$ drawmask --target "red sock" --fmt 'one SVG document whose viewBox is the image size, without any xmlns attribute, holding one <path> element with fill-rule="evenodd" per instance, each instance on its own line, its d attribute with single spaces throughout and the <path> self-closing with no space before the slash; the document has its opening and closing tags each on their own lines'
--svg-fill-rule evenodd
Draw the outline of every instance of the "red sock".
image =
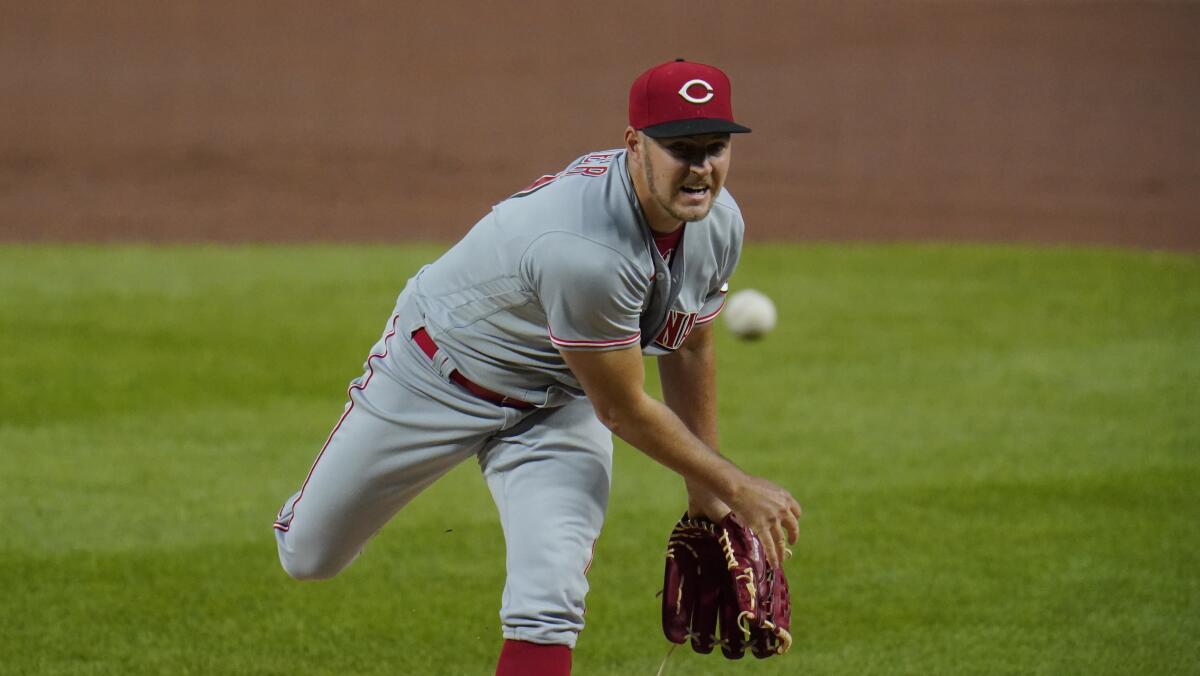
<svg viewBox="0 0 1200 676">
<path fill-rule="evenodd" d="M 570 676 L 571 666 L 571 649 L 564 645 L 547 645 L 515 640 L 505 640 L 498 662 L 495 676 Z"/>
</svg>

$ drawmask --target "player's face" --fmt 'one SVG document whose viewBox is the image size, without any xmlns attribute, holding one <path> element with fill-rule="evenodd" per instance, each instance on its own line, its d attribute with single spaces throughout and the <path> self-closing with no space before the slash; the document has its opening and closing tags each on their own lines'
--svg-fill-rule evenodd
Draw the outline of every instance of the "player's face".
<svg viewBox="0 0 1200 676">
<path fill-rule="evenodd" d="M 706 217 L 722 187 L 729 167 L 731 152 L 730 134 L 710 134 L 660 139 L 653 139 L 643 134 L 643 166 L 650 194 L 655 202 L 675 220 L 691 222 Z"/>
</svg>

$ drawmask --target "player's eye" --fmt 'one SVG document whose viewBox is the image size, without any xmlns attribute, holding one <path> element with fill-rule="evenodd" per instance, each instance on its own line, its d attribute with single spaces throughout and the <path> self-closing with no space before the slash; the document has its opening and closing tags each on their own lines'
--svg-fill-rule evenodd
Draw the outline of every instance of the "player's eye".
<svg viewBox="0 0 1200 676">
<path fill-rule="evenodd" d="M 682 144 L 672 144 L 668 149 L 671 154 L 676 157 L 682 159 L 689 159 L 694 154 L 689 146 Z"/>
</svg>

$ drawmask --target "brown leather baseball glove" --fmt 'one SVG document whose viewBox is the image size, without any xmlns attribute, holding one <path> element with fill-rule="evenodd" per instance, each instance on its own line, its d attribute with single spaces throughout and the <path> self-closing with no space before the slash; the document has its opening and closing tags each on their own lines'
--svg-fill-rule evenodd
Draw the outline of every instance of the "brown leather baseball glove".
<svg viewBox="0 0 1200 676">
<path fill-rule="evenodd" d="M 707 654 L 719 643 L 726 658 L 741 659 L 748 646 L 756 657 L 763 658 L 784 653 L 791 647 L 789 590 L 783 568 L 774 568 L 766 561 L 760 539 L 731 513 L 718 523 L 702 517 L 693 518 L 685 514 L 675 526 L 668 544 L 664 581 L 662 625 L 666 639 L 680 645 L 690 640 L 694 651 Z"/>
</svg>

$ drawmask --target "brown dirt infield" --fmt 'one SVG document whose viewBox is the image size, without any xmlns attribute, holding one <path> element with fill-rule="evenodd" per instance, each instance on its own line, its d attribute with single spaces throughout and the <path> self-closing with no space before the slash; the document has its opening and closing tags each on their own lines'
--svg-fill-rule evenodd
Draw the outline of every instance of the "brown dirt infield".
<svg viewBox="0 0 1200 676">
<path fill-rule="evenodd" d="M 678 56 L 722 65 L 734 80 L 737 115 L 756 132 L 738 140 L 729 186 L 743 205 L 752 239 L 913 239 L 1095 243 L 1200 250 L 1200 5 L 1185 3 L 724 3 L 716 1 L 579 3 L 198 2 L 34 3 L 0 0 L 0 241 L 389 241 L 454 239 L 495 202 L 544 172 L 553 172 L 578 153 L 620 143 L 628 83 L 645 67 Z"/>
</svg>

